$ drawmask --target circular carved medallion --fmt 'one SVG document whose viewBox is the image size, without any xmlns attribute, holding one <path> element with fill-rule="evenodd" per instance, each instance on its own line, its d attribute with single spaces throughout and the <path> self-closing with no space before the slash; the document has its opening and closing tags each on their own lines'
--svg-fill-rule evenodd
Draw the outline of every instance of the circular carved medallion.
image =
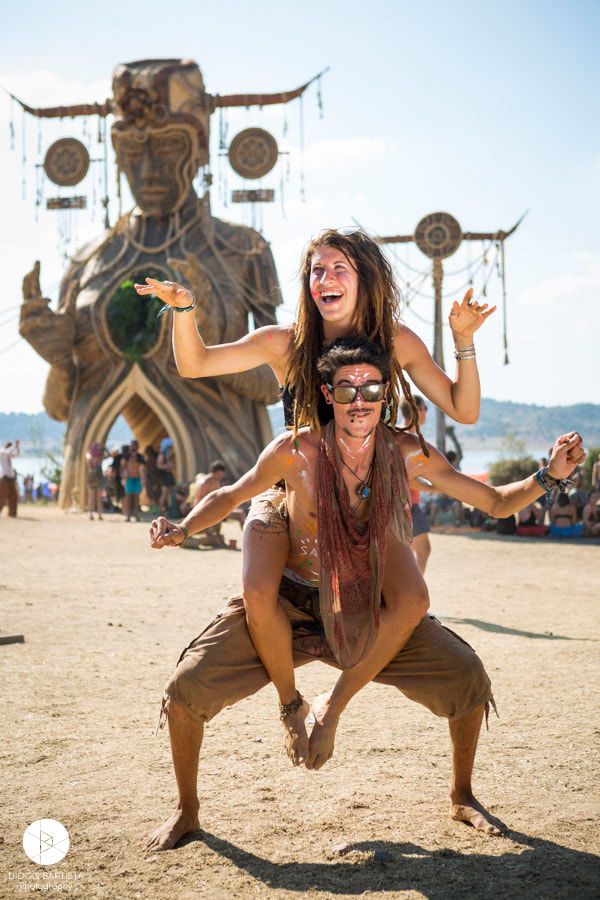
<svg viewBox="0 0 600 900">
<path fill-rule="evenodd" d="M 73 186 L 82 181 L 88 171 L 90 160 L 87 149 L 81 141 L 73 138 L 64 138 L 56 141 L 49 147 L 44 160 L 44 169 L 49 179 L 54 183 L 60 186 Z"/>
<path fill-rule="evenodd" d="M 252 179 L 257 179 L 262 177 L 272 170 L 278 160 L 278 147 L 275 138 L 266 130 L 259 128 L 249 128 L 242 131 L 234 137 L 229 148 L 229 162 L 236 173 L 245 178 Z"/>
<path fill-rule="evenodd" d="M 425 216 L 417 225 L 415 231 L 415 241 L 420 250 L 428 257 L 434 259 L 442 259 L 451 256 L 458 248 L 462 240 L 462 230 L 457 220 L 450 214 L 443 212 L 437 212 Z"/>
</svg>

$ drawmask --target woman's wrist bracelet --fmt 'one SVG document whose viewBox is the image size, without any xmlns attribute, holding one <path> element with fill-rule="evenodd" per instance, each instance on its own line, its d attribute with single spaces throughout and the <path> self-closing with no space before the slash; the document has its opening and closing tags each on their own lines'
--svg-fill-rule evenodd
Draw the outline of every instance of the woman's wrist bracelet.
<svg viewBox="0 0 600 900">
<path fill-rule="evenodd" d="M 182 531 L 184 535 L 184 540 L 180 543 L 182 544 L 188 539 L 189 535 L 189 527 L 182 523 L 179 523 L 177 527 Z"/>
<path fill-rule="evenodd" d="M 463 350 L 455 350 L 454 353 L 455 359 L 459 360 L 476 359 L 476 353 L 474 347 Z"/>
<path fill-rule="evenodd" d="M 157 317 L 161 317 L 166 311 L 171 310 L 177 313 L 183 313 L 193 311 L 196 307 L 196 302 L 195 295 L 190 292 L 192 297 L 192 303 L 185 307 L 181 307 L 173 306 L 168 303 L 163 305 L 157 314 Z"/>
</svg>

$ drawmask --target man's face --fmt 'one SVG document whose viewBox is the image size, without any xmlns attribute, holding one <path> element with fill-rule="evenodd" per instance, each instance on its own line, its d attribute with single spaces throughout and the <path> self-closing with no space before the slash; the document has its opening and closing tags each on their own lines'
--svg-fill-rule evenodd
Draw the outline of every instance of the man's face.
<svg viewBox="0 0 600 900">
<path fill-rule="evenodd" d="M 427 407 L 424 402 L 418 406 L 419 418 L 419 425 L 424 425 L 426 421 L 427 417 Z"/>
<path fill-rule="evenodd" d="M 193 158 L 192 136 L 185 127 L 171 125 L 161 128 L 147 128 L 143 132 L 133 128 L 113 130 L 112 137 L 120 168 L 125 174 L 136 202 L 145 215 L 158 218 L 166 217 L 181 206 L 191 187 L 196 168 Z"/>
<path fill-rule="evenodd" d="M 323 246 L 316 249 L 311 259 L 310 282 L 311 295 L 324 321 L 346 326 L 352 324 L 357 303 L 359 280 L 355 265 L 341 251 L 333 247 Z"/>
<path fill-rule="evenodd" d="M 340 367 L 334 374 L 330 391 L 326 385 L 322 385 L 322 391 L 328 403 L 332 402 L 336 429 L 351 437 L 364 437 L 371 433 L 380 421 L 382 405 L 385 401 L 387 390 L 387 383 L 380 400 L 365 400 L 359 391 L 350 403 L 335 402 L 335 388 L 344 386 L 357 388 L 362 386 L 383 384 L 381 372 L 374 366 L 367 363 Z"/>
</svg>

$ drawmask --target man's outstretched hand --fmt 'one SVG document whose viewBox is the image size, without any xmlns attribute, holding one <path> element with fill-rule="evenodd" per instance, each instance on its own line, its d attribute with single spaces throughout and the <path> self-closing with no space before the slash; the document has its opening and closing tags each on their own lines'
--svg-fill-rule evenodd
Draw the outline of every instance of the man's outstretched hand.
<svg viewBox="0 0 600 900">
<path fill-rule="evenodd" d="M 159 517 L 152 521 L 150 528 L 150 546 L 156 549 L 160 549 L 166 546 L 179 546 L 185 539 L 185 533 L 178 525 L 169 521 L 164 517 Z"/>
<path fill-rule="evenodd" d="M 574 469 L 584 461 L 586 454 L 582 445 L 582 439 L 578 432 L 575 431 L 558 437 L 552 449 L 548 465 L 548 473 L 554 478 L 561 480 L 567 478 L 572 473 Z"/>
</svg>

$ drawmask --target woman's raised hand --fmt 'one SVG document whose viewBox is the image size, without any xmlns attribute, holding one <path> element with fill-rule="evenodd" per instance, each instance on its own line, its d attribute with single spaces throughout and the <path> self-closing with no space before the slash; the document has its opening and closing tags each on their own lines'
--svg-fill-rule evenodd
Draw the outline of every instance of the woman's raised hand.
<svg viewBox="0 0 600 900">
<path fill-rule="evenodd" d="M 473 300 L 473 288 L 470 288 L 465 294 L 461 303 L 454 301 L 449 317 L 449 324 L 455 338 L 470 339 L 488 317 L 496 310 L 496 306 L 488 309 L 488 304 L 480 304 Z"/>
<path fill-rule="evenodd" d="M 194 301 L 194 296 L 191 291 L 176 282 L 162 281 L 148 277 L 145 280 L 147 284 L 134 284 L 135 289 L 139 295 L 146 295 L 155 296 L 170 306 L 182 308 L 190 306 Z"/>
</svg>

